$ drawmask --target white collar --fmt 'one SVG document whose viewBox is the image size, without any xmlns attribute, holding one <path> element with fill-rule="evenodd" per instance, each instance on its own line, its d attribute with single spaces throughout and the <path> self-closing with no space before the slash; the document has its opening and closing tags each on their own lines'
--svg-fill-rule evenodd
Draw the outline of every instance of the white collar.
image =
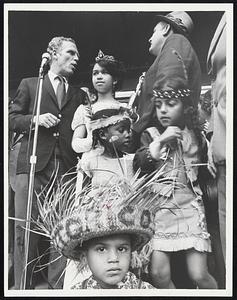
<svg viewBox="0 0 237 300">
<path fill-rule="evenodd" d="M 49 79 L 50 77 L 51 82 L 53 82 L 57 76 L 60 76 L 57 74 L 56 74 L 50 70 L 48 72 Z M 63 77 L 66 84 L 68 84 L 68 81 L 66 77 L 60 75 L 62 77 Z"/>
</svg>

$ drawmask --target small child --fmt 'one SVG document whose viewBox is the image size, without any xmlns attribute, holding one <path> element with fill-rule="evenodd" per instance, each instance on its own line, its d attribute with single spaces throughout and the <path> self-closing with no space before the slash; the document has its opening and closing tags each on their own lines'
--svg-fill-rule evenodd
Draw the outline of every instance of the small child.
<svg viewBox="0 0 237 300">
<path fill-rule="evenodd" d="M 142 173 L 149 174 L 162 166 L 166 169 L 163 177 L 164 183 L 158 186 L 157 192 L 161 197 L 160 201 L 164 204 L 162 209 L 157 209 L 155 220 L 155 232 L 152 242 L 153 252 L 151 258 L 151 274 L 153 285 L 160 288 L 175 288 L 170 271 L 170 254 L 184 249 L 186 258 L 189 276 L 200 289 L 217 289 L 216 280 L 209 273 L 207 267 L 207 252 L 211 251 L 210 235 L 207 231 L 206 222 L 201 190 L 198 181 L 198 168 L 202 161 L 202 155 L 205 145 L 205 139 L 199 127 L 196 105 L 192 100 L 192 94 L 188 87 L 185 67 L 183 63 L 177 63 L 171 68 L 164 70 L 155 83 L 153 93 L 152 101 L 155 107 L 157 119 L 157 127 L 149 128 L 142 133 L 141 140 L 142 146 L 136 153 L 134 160 L 135 169 L 141 168 Z"/>
<path fill-rule="evenodd" d="M 127 154 L 126 151 L 130 142 L 132 124 L 136 115 L 129 109 L 120 106 L 119 104 L 115 103 L 108 108 L 99 110 L 91 117 L 90 128 L 93 138 L 92 150 L 83 154 L 81 159 L 79 162 L 79 166 L 92 180 L 92 186 L 112 184 L 113 178 L 117 178 L 118 176 L 127 178 L 128 180 L 132 178 L 134 174 L 133 167 L 133 160 L 134 154 Z"/>
<path fill-rule="evenodd" d="M 78 266 L 80 273 L 84 268 L 89 268 L 91 272 L 90 276 L 72 287 L 74 289 L 150 289 L 155 288 L 148 283 L 142 281 L 129 271 L 129 267 L 136 268 L 142 267 L 142 256 L 138 253 L 149 241 L 153 234 L 153 218 L 154 214 L 151 209 L 154 204 L 147 205 L 150 195 L 145 188 L 145 178 L 141 179 L 135 178 L 132 184 L 120 178 L 111 186 L 92 187 L 91 189 L 86 188 L 76 197 L 75 186 L 65 183 L 58 187 L 49 198 L 44 197 L 43 202 L 39 207 L 40 217 L 37 221 L 40 233 L 50 237 L 52 244 L 61 255 L 78 262 Z"/>
</svg>

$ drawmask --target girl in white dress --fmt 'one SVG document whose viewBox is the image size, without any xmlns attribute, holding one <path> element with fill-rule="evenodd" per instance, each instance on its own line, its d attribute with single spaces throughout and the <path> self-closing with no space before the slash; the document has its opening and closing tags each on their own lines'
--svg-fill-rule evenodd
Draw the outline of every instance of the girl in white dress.
<svg viewBox="0 0 237 300">
<path fill-rule="evenodd" d="M 92 146 L 92 133 L 90 128 L 88 124 L 90 120 L 90 116 L 102 108 L 108 108 L 112 105 L 117 104 L 121 106 L 122 104 L 118 102 L 115 98 L 115 91 L 121 87 L 122 77 L 124 70 L 123 64 L 117 60 L 112 56 L 108 55 L 104 55 L 102 51 L 100 50 L 97 57 L 95 59 L 95 63 L 93 67 L 92 74 L 92 81 L 94 89 L 94 93 L 88 95 L 88 105 L 80 105 L 76 111 L 72 123 L 72 128 L 74 132 L 72 143 L 72 147 L 76 153 L 82 153 L 90 150 Z"/>
<path fill-rule="evenodd" d="M 134 119 L 134 114 L 128 109 L 115 102 L 110 104 L 108 108 L 102 109 L 94 113 L 90 118 L 89 124 L 92 138 L 92 148 L 90 151 L 84 152 L 81 159 L 78 164 L 77 186 L 78 194 L 81 191 L 83 182 L 83 174 L 88 176 L 91 180 L 91 184 L 94 190 L 97 187 L 112 185 L 120 178 L 124 179 L 130 182 L 134 176 L 133 167 L 133 158 L 134 154 L 127 154 L 126 150 L 130 142 L 131 132 L 131 126 Z M 73 261 L 69 261 L 65 274 L 64 289 L 69 289 L 76 283 L 85 279 L 90 274 L 86 273 L 78 273 L 77 264 Z"/>
</svg>

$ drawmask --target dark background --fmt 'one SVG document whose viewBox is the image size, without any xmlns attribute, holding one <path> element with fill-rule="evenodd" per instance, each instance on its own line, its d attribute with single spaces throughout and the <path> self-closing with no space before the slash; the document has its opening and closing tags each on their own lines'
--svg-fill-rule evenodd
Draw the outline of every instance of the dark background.
<svg viewBox="0 0 237 300">
<path fill-rule="evenodd" d="M 73 76 L 72 82 L 77 84 L 86 85 L 90 79 L 89 66 L 97 55 L 99 48 L 106 54 L 113 55 L 125 64 L 127 71 L 122 90 L 130 90 L 135 88 L 138 78 L 142 72 L 147 70 L 149 66 L 154 61 L 154 57 L 148 53 L 149 45 L 148 41 L 152 34 L 153 29 L 156 24 L 156 14 L 166 14 L 169 12 L 143 12 L 128 11 L 124 12 L 115 11 L 113 12 L 102 12 L 46 11 L 8 11 L 9 31 L 9 82 L 10 96 L 13 96 L 16 89 L 22 78 L 29 77 L 38 76 L 38 72 L 42 54 L 46 51 L 48 43 L 53 37 L 58 36 L 72 37 L 76 42 L 80 54 L 80 58 L 77 70 Z M 223 12 L 207 11 L 196 11 L 194 12 L 188 12 L 193 20 L 195 27 L 190 40 L 199 58 L 203 74 L 202 78 L 203 86 L 210 83 L 206 73 L 206 61 L 209 46 L 214 33 Z"/>
</svg>

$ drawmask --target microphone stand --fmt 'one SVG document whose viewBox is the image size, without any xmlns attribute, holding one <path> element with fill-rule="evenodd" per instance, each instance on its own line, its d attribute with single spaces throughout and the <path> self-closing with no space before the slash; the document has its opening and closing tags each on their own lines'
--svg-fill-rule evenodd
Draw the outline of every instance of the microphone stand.
<svg viewBox="0 0 237 300">
<path fill-rule="evenodd" d="M 38 135 L 39 120 L 41 100 L 42 96 L 42 87 L 45 74 L 45 70 L 44 65 L 41 64 L 39 71 L 39 75 L 37 85 L 35 100 L 37 104 L 36 109 L 36 117 L 35 121 L 34 134 L 32 154 L 30 158 L 30 163 L 29 184 L 28 188 L 27 209 L 26 221 L 25 236 L 24 242 L 25 250 L 25 267 L 23 271 L 23 277 L 22 282 L 21 289 L 25 290 L 26 289 L 27 267 L 28 263 L 29 245 L 30 228 L 30 224 L 32 209 L 32 204 L 34 189 L 34 181 L 35 167 L 37 160 L 36 152 Z M 33 123 L 34 114 L 32 117 L 32 121 Z"/>
</svg>

